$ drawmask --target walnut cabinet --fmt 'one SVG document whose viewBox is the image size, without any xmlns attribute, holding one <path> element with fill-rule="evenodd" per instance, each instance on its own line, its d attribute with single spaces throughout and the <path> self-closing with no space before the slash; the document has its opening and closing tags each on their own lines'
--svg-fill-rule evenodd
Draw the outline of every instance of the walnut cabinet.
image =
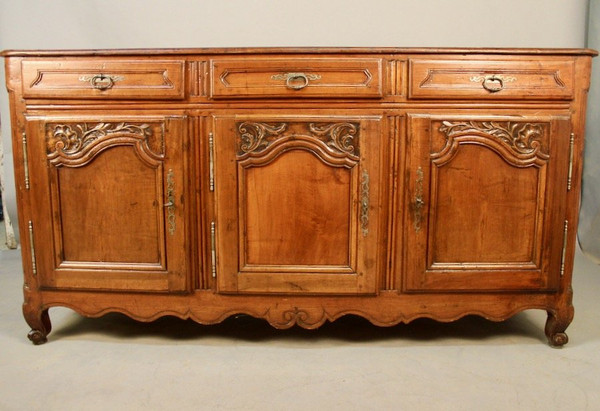
<svg viewBox="0 0 600 411">
<path fill-rule="evenodd" d="M 276 328 L 314 328 L 348 314 L 361 315 L 377 325 L 389 326 L 424 316 L 448 322 L 473 313 L 498 322 L 526 309 L 541 309 L 549 313 L 545 331 L 551 345 L 560 346 L 567 342 L 565 331 L 573 317 L 571 282 L 579 202 L 585 107 L 593 50 L 557 49 L 261 49 L 96 50 L 92 51 L 4 51 L 11 111 L 13 146 L 25 282 L 23 311 L 33 343 L 44 343 L 51 328 L 48 309 L 63 305 L 91 318 L 118 311 L 144 322 L 167 314 L 211 325 L 237 313 L 263 318 Z"/>
</svg>

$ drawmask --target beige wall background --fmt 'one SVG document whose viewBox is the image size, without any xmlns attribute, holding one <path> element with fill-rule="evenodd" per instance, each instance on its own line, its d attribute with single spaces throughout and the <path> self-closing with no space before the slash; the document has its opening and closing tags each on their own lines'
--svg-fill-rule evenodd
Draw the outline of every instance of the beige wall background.
<svg viewBox="0 0 600 411">
<path fill-rule="evenodd" d="M 56 0 L 0 0 L 0 49 L 36 49 L 174 47 L 302 46 L 386 46 L 409 47 L 415 46 L 448 47 L 584 47 L 586 43 L 588 0 L 287 0 Z M 4 163 L 6 186 L 4 197 L 9 213 L 16 225 L 15 189 L 13 179 L 7 90 L 2 86 L 0 90 L 0 110 L 5 158 Z M 4 72 L 2 64 L 0 82 L 4 85 Z"/>
</svg>

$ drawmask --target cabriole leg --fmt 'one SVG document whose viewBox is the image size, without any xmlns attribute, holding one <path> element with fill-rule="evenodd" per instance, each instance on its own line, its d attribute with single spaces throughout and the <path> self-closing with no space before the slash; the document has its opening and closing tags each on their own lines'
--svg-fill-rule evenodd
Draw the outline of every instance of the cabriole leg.
<svg viewBox="0 0 600 411">
<path fill-rule="evenodd" d="M 47 336 L 51 330 L 51 324 L 47 308 L 43 310 L 39 309 L 35 310 L 29 309 L 26 304 L 23 305 L 23 311 L 26 322 L 32 328 L 28 335 L 29 340 L 35 345 L 39 345 L 47 342 Z"/>
<path fill-rule="evenodd" d="M 558 348 L 564 346 L 568 341 L 568 337 L 565 331 L 573 319 L 574 313 L 573 307 L 571 306 L 563 310 L 553 311 L 549 311 L 545 328 L 545 333 L 548 339 L 550 346 Z"/>
</svg>

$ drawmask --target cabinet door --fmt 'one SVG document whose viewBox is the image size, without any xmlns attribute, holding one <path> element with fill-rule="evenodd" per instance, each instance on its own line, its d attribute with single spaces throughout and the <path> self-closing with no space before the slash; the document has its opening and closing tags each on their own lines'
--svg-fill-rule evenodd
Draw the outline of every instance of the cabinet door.
<svg viewBox="0 0 600 411">
<path fill-rule="evenodd" d="M 532 289 L 551 290 L 557 287 L 561 269 L 569 155 L 570 129 L 569 120 L 559 117 L 505 118 L 409 115 L 405 203 L 407 207 L 405 223 L 404 286 L 406 291 L 433 290 L 505 290 Z"/>
<path fill-rule="evenodd" d="M 180 291 L 186 288 L 186 267 L 184 201 L 184 152 L 185 130 L 183 118 L 146 117 L 99 119 L 92 115 L 73 118 L 28 118 L 27 129 L 32 207 L 32 229 L 38 273 L 43 287 L 49 288 L 160 291 Z"/>
<path fill-rule="evenodd" d="M 384 169 L 380 147 L 381 130 L 380 117 L 322 117 L 249 115 L 215 118 L 216 216 L 216 273 L 219 292 L 236 293 L 299 293 L 304 294 L 327 293 L 375 293 L 381 264 L 377 245 L 383 231 L 380 227 L 380 180 Z"/>
</svg>

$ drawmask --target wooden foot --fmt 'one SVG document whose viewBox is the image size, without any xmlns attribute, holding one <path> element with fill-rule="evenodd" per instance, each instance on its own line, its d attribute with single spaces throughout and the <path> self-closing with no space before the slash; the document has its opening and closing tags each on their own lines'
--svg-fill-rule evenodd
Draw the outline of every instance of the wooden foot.
<svg viewBox="0 0 600 411">
<path fill-rule="evenodd" d="M 48 310 L 31 310 L 24 304 L 23 311 L 25 320 L 32 329 L 27 335 L 29 340 L 35 345 L 40 345 L 47 342 L 47 336 L 51 330 L 51 322 L 48 314 Z"/>
<path fill-rule="evenodd" d="M 39 345 L 43 344 L 47 342 L 47 335 L 42 332 L 43 331 L 32 329 L 28 334 L 27 336 L 30 341 L 35 345 Z"/>
<path fill-rule="evenodd" d="M 548 339 L 550 346 L 557 348 L 564 346 L 569 340 L 565 331 L 573 319 L 573 310 L 571 306 L 570 309 L 565 312 L 554 312 L 548 311 L 548 316 L 545 328 L 545 333 Z"/>
</svg>

